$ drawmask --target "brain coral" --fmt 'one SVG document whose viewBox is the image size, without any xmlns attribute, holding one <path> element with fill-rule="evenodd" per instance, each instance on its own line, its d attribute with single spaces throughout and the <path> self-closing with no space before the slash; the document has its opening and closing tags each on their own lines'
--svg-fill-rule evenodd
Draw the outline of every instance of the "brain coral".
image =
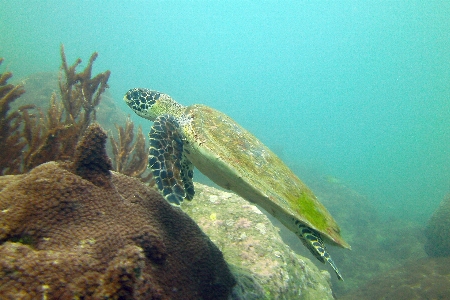
<svg viewBox="0 0 450 300">
<path fill-rule="evenodd" d="M 226 299 L 235 282 L 219 250 L 189 217 L 180 210 L 167 203 L 159 194 L 135 179 L 110 171 L 110 163 L 104 148 L 106 135 L 98 125 L 91 125 L 83 141 L 78 144 L 73 163 L 47 162 L 22 175 L 0 177 L 0 299 Z"/>
<path fill-rule="evenodd" d="M 425 249 L 428 255 L 432 257 L 450 256 L 450 193 L 442 201 L 438 208 L 433 214 L 428 223 L 426 229 L 426 234 L 427 240 L 425 244 Z"/>
</svg>

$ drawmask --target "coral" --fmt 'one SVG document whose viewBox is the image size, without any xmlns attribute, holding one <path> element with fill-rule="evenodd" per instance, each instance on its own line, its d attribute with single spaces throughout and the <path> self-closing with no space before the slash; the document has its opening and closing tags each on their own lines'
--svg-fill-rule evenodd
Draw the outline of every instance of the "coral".
<svg viewBox="0 0 450 300">
<path fill-rule="evenodd" d="M 23 173 L 42 163 L 58 160 L 67 160 L 73 156 L 76 144 L 87 128 L 97 118 L 96 107 L 101 111 L 99 115 L 110 129 L 117 120 L 125 121 L 125 117 L 116 113 L 113 99 L 106 97 L 106 102 L 100 100 L 104 96 L 110 72 L 107 71 L 91 78 L 93 64 L 98 55 L 93 53 L 86 68 L 80 73 L 75 72 L 82 59 L 77 59 L 73 65 L 68 66 L 63 46 L 61 46 L 61 57 L 62 63 L 59 75 L 51 73 L 39 73 L 31 75 L 20 85 L 6 85 L 7 80 L 13 75 L 9 72 L 0 75 L 0 151 L 4 154 L 0 158 L 0 174 L 18 174 Z M 128 117 L 125 128 L 115 124 L 118 134 L 117 140 L 112 137 L 111 142 L 113 158 L 113 169 L 126 175 L 139 178 L 143 181 L 152 185 L 152 174 L 147 169 L 147 156 L 144 137 L 140 126 L 134 142 L 134 125 Z M 29 102 L 35 103 L 29 106 Z"/>
<path fill-rule="evenodd" d="M 110 171 L 112 168 L 111 161 L 106 153 L 105 145 L 107 136 L 98 124 L 93 124 L 89 126 L 84 138 L 77 145 L 74 156 L 74 160 L 71 166 L 72 169 L 75 174 L 85 179 L 98 186 L 105 186 L 109 185 L 111 175 Z"/>
<path fill-rule="evenodd" d="M 179 209 L 170 205 L 155 191 L 135 179 L 109 170 L 110 162 L 105 153 L 105 133 L 95 124 L 88 127 L 85 136 L 78 144 L 72 162 L 48 162 L 40 165 L 23 175 L 0 177 L 0 299 L 20 298 L 25 299 L 226 299 L 235 282 L 220 252 L 191 219 Z"/>
<path fill-rule="evenodd" d="M 82 61 L 78 58 L 72 66 L 68 67 L 63 45 L 61 45 L 62 71 L 60 76 L 66 76 L 64 81 L 60 77 L 59 84 L 62 100 L 66 111 L 66 119 L 75 119 L 80 118 L 81 133 L 85 130 L 91 121 L 95 119 L 95 107 L 99 104 L 102 94 L 108 86 L 107 84 L 110 74 L 109 70 L 99 74 L 92 78 L 92 69 L 93 63 L 99 55 L 96 51 L 92 54 L 86 67 L 81 73 L 76 73 L 76 68 Z M 85 113 L 81 114 L 81 106 L 83 109 Z"/>
<path fill-rule="evenodd" d="M 409 262 L 402 266 L 393 269 L 384 274 L 377 276 L 368 283 L 356 291 L 339 298 L 343 300 L 347 299 L 351 300 L 356 299 L 366 300 L 377 299 L 396 300 L 443 299 L 447 299 L 450 294 L 450 258 L 425 258 Z"/>
<path fill-rule="evenodd" d="M 310 260 L 294 253 L 281 239 L 276 228 L 265 214 L 261 212 L 258 208 L 242 198 L 232 193 L 225 192 L 195 182 L 196 195 L 193 201 L 185 201 L 182 205 L 183 210 L 196 221 L 202 229 L 221 250 L 227 262 L 233 266 L 232 270 L 238 282 L 233 291 L 234 299 L 333 299 L 330 281 L 330 274 L 325 271 L 321 272 Z"/>
<path fill-rule="evenodd" d="M 73 157 L 75 146 L 91 122 L 95 120 L 95 109 L 101 98 L 101 94 L 105 91 L 110 72 L 107 71 L 91 78 L 92 66 L 97 56 L 97 52 L 92 55 L 86 68 L 80 73 L 76 73 L 76 67 L 82 62 L 79 58 L 70 68 L 67 64 L 63 46 L 61 46 L 61 55 L 62 63 L 59 81 L 59 89 L 61 97 L 61 103 L 55 93 L 51 96 L 49 107 L 46 113 L 32 105 L 25 105 L 8 114 L 11 103 L 24 93 L 22 86 L 7 85 L 6 81 L 13 75 L 9 72 L 0 75 L 0 104 L 1 108 L 0 117 L 1 132 L 0 140 L 3 157 L 0 161 L 0 168 L 1 174 L 16 174 L 23 173 L 40 164 L 54 160 L 64 160 Z"/>
<path fill-rule="evenodd" d="M 52 96 L 49 109 L 46 118 L 41 117 L 39 122 L 25 118 L 25 130 L 28 143 L 30 148 L 25 158 L 25 171 L 30 169 L 42 163 L 53 160 L 61 160 L 70 158 L 74 153 L 75 146 L 91 122 L 95 120 L 95 107 L 99 104 L 102 94 L 107 87 L 107 82 L 110 75 L 110 71 L 106 71 L 91 78 L 93 64 L 98 55 L 97 52 L 93 53 L 86 68 L 81 72 L 77 74 L 76 69 L 82 61 L 79 57 L 72 66 L 68 66 L 63 45 L 61 45 L 61 56 L 62 62 L 59 80 L 59 89 L 62 103 L 56 102 L 56 94 Z"/>
<path fill-rule="evenodd" d="M 111 137 L 111 142 L 114 160 L 113 161 L 114 170 L 126 175 L 139 178 L 144 182 L 152 182 L 152 172 L 147 171 L 147 158 L 148 156 L 145 145 L 145 141 L 141 126 L 139 126 L 137 136 L 135 141 L 133 144 L 134 132 L 134 125 L 128 115 L 125 128 L 116 124 L 115 125 L 118 132 L 118 136 L 117 140 L 113 137 Z"/>
<path fill-rule="evenodd" d="M 35 107 L 32 105 L 21 106 L 17 111 L 10 112 L 10 105 L 25 92 L 22 85 L 7 84 L 7 82 L 12 76 L 12 72 L 6 72 L 4 73 L 0 73 L 0 154 L 0 175 L 9 174 L 14 174 L 19 172 L 22 159 L 22 152 L 26 146 L 26 143 L 22 137 L 20 126 L 23 119 L 23 114 Z M 2 63 L 4 58 L 0 58 L 0 66 Z"/>
<path fill-rule="evenodd" d="M 72 153 L 78 138 L 78 131 L 76 127 L 69 123 L 63 121 L 62 117 L 64 111 L 62 105 L 56 101 L 56 96 L 54 93 L 50 99 L 49 108 L 46 115 L 37 107 L 37 112 L 30 114 L 25 111 L 23 116 L 24 122 L 23 135 L 27 143 L 27 148 L 23 155 L 23 173 L 40 164 L 48 161 L 67 158 L 69 155 L 65 149 L 69 149 Z M 66 147 L 71 144 L 73 148 Z"/>
<path fill-rule="evenodd" d="M 425 249 L 428 255 L 432 257 L 446 256 L 450 256 L 450 193 L 442 201 L 439 207 L 433 214 L 429 221 L 425 230 L 426 241 L 425 245 Z"/>
</svg>

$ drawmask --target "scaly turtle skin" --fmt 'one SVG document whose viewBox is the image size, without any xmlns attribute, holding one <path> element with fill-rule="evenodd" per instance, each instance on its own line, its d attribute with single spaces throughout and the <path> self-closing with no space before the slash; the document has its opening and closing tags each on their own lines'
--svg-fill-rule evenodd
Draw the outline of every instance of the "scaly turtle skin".
<svg viewBox="0 0 450 300">
<path fill-rule="evenodd" d="M 193 175 L 193 165 L 221 187 L 231 190 L 249 201 L 261 206 L 297 235 L 303 243 L 319 261 L 330 264 L 341 281 L 342 277 L 327 251 L 323 239 L 333 244 L 350 249 L 350 247 L 340 235 L 340 230 L 334 219 L 305 184 L 270 150 L 255 137 L 225 114 L 204 105 L 193 105 L 185 107 L 176 102 L 169 95 L 146 89 L 136 88 L 128 91 L 124 97 L 125 102 L 140 116 L 154 122 L 150 132 L 149 167 L 152 171 L 159 190 L 168 201 L 178 205 L 185 199 L 191 200 L 194 196 Z"/>
</svg>

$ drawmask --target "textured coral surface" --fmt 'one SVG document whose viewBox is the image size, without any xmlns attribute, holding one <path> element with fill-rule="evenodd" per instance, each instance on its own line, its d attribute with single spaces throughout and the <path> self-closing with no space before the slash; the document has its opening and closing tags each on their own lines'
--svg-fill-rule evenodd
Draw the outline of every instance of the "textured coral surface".
<svg viewBox="0 0 450 300">
<path fill-rule="evenodd" d="M 226 298 L 234 283 L 234 279 L 228 269 L 221 253 L 190 218 L 180 210 L 171 206 L 156 192 L 143 184 L 137 179 L 109 171 L 110 163 L 104 151 L 105 134 L 97 125 L 89 126 L 85 139 L 78 145 L 73 163 L 61 163 L 51 162 L 40 165 L 24 175 L 0 176 L 0 299 L 219 299 Z"/>
</svg>

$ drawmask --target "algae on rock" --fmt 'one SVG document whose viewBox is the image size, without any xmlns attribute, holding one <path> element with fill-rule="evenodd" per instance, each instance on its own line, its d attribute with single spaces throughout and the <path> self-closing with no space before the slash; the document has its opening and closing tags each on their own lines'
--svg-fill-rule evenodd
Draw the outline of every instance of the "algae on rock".
<svg viewBox="0 0 450 300">
<path fill-rule="evenodd" d="M 284 243 L 278 233 L 278 229 L 274 227 L 268 218 L 254 205 L 236 195 L 197 183 L 195 183 L 196 196 L 192 201 L 185 201 L 182 206 L 183 210 L 192 218 L 219 248 L 223 253 L 225 260 L 229 263 L 238 283 L 234 290 L 234 298 L 239 299 L 333 299 L 330 281 L 330 274 L 326 271 L 319 271 L 311 261 L 296 254 Z"/>
</svg>

